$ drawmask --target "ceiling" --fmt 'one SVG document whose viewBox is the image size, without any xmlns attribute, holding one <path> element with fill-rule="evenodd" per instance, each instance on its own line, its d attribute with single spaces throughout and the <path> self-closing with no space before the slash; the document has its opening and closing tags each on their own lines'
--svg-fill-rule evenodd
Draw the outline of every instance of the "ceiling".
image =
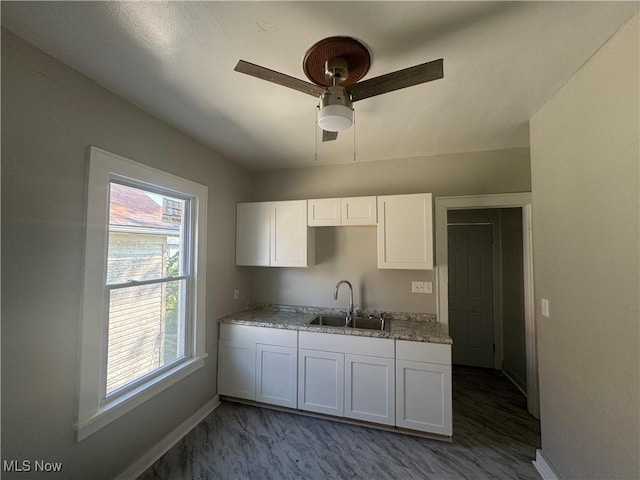
<svg viewBox="0 0 640 480">
<path fill-rule="evenodd" d="M 528 146 L 528 120 L 638 8 L 639 2 L 138 2 L 2 2 L 2 26 L 159 118 L 176 127 L 252 171 L 352 162 L 356 153 L 357 162 Z M 311 96 L 232 71 L 239 58 L 305 80 L 301 63 L 306 50 L 318 40 L 335 35 L 347 35 L 362 41 L 371 52 L 372 65 L 365 79 L 443 57 L 445 78 L 354 103 L 356 127 L 341 133 L 336 142 L 316 142 L 316 100 Z"/>
</svg>

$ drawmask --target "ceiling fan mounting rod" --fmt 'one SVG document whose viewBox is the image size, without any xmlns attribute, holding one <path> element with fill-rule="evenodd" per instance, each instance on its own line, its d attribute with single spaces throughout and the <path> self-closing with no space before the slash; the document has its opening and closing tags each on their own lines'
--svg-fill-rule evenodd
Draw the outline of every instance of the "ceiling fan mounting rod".
<svg viewBox="0 0 640 480">
<path fill-rule="evenodd" d="M 334 86 L 339 83 L 343 83 L 348 77 L 348 63 L 344 58 L 340 57 L 335 57 L 330 59 L 325 62 L 325 78 L 332 83 L 333 87 Z"/>
</svg>

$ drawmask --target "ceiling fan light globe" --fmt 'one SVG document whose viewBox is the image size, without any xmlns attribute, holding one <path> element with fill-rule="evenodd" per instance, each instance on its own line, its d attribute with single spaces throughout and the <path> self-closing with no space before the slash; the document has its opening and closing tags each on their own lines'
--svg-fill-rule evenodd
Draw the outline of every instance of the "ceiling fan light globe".
<svg viewBox="0 0 640 480">
<path fill-rule="evenodd" d="M 323 130 L 333 132 L 337 132 L 349 129 L 353 123 L 353 109 L 344 105 L 326 105 L 319 110 L 318 117 L 318 125 Z"/>
</svg>

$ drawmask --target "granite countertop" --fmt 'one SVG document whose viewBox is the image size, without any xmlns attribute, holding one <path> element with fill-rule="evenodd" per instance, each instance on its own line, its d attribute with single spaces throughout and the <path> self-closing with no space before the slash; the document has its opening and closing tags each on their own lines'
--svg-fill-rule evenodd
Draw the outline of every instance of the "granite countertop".
<svg viewBox="0 0 640 480">
<path fill-rule="evenodd" d="M 427 314 L 412 314 L 402 313 L 385 315 L 385 319 L 389 322 L 389 331 L 357 329 L 352 328 L 319 326 L 308 325 L 311 320 L 319 314 L 344 314 L 344 310 L 323 309 L 315 307 L 282 306 L 278 307 L 272 306 L 268 307 L 255 307 L 219 318 L 219 323 L 237 324 L 264 327 L 337 334 L 383 338 L 445 344 L 453 344 L 451 337 L 445 333 L 440 323 L 435 321 L 435 316 Z"/>
</svg>

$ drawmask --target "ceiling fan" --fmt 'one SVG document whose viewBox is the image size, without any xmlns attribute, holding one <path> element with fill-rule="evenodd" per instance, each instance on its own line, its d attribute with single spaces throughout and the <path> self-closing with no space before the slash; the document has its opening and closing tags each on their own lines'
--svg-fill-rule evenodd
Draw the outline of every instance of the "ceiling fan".
<svg viewBox="0 0 640 480">
<path fill-rule="evenodd" d="M 303 60 L 303 70 L 306 76 L 312 83 L 242 60 L 237 63 L 234 70 L 311 95 L 319 99 L 318 124 L 323 131 L 322 142 L 337 139 L 338 132 L 350 128 L 353 122 L 353 102 L 400 89 L 443 78 L 443 58 L 358 82 L 368 71 L 371 60 L 369 52 L 363 44 L 350 37 L 336 36 L 320 40 L 308 49 Z"/>
</svg>

